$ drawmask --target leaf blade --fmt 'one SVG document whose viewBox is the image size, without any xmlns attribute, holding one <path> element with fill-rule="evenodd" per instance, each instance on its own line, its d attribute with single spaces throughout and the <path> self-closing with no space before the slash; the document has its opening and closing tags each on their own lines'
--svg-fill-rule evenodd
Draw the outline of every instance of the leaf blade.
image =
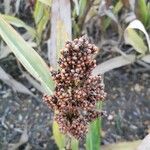
<svg viewBox="0 0 150 150">
<path fill-rule="evenodd" d="M 97 119 L 90 123 L 90 125 L 86 140 L 86 150 L 99 150 L 100 148 L 100 129 L 99 131 L 100 127 L 100 120 L 98 117 Z"/>
<path fill-rule="evenodd" d="M 19 27 L 23 27 L 24 28 L 34 37 L 36 36 L 36 33 L 34 29 L 26 24 L 21 20 L 13 16 L 11 16 L 4 14 L 6 15 L 2 15 L 5 20 L 9 23 L 19 28 Z"/>
<path fill-rule="evenodd" d="M 130 28 L 128 28 L 125 33 L 124 35 L 125 39 L 125 42 L 128 44 L 132 45 L 134 49 L 138 52 L 142 54 L 145 54 L 146 50 L 147 52 L 147 47 L 146 47 L 144 42 L 142 38 L 138 35 L 136 31 Z"/>
<path fill-rule="evenodd" d="M 59 129 L 58 123 L 55 121 L 53 121 L 53 135 L 56 143 L 60 150 L 64 148 L 65 146 L 65 135 L 62 134 Z M 56 141 L 56 139 L 57 139 L 57 140 Z"/>
<path fill-rule="evenodd" d="M 124 38 L 126 38 L 126 34 L 125 36 L 127 30 L 130 29 L 137 29 L 143 32 L 145 36 L 147 41 L 148 49 L 150 52 L 150 39 L 148 34 L 144 27 L 144 26 L 140 21 L 136 19 L 137 20 L 132 21 L 125 30 L 124 33 Z"/>
<path fill-rule="evenodd" d="M 21 83 L 17 81 L 11 76 L 8 74 L 0 67 L 0 80 L 1 80 L 11 87 L 12 87 L 12 89 L 18 92 L 26 94 L 33 96 L 35 96 L 28 90 L 30 89 L 28 89 Z"/>
<path fill-rule="evenodd" d="M 52 94 L 52 89 L 53 91 L 54 86 L 53 82 L 52 82 L 48 66 L 46 64 L 43 60 L 37 53 L 34 49 L 31 48 L 17 32 L 3 19 L 2 15 L 0 15 L 0 34 L 4 40 L 10 48 L 15 55 L 23 65 L 32 75 L 34 77 L 41 82 L 41 83 L 45 89 L 45 90 L 49 95 Z"/>
<path fill-rule="evenodd" d="M 99 117 L 95 119 L 95 120 L 90 123 L 88 132 L 86 138 L 86 150 L 100 150 L 101 146 L 100 147 L 101 139 L 101 135 L 100 137 L 101 133 L 101 118 Z M 98 102 L 96 107 L 101 110 L 102 108 L 102 102 Z"/>
<path fill-rule="evenodd" d="M 78 140 L 73 137 L 71 137 L 71 146 L 72 150 L 78 150 L 79 142 Z"/>
<path fill-rule="evenodd" d="M 41 2 L 42 2 L 42 3 L 47 5 L 50 6 L 51 6 L 51 0 L 37 0 Z"/>
<path fill-rule="evenodd" d="M 126 57 L 124 56 L 118 56 L 108 60 L 96 66 L 97 67 L 93 70 L 92 74 L 93 72 L 93 76 L 94 75 L 102 74 L 111 70 L 117 68 L 133 63 L 135 60 L 135 55 L 126 55 Z"/>
</svg>

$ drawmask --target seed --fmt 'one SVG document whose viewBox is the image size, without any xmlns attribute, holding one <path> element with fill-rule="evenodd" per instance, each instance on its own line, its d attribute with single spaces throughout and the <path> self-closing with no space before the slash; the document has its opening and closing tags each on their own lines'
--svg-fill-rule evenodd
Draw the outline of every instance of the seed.
<svg viewBox="0 0 150 150">
<path fill-rule="evenodd" d="M 81 57 L 82 55 L 81 51 L 80 53 L 79 51 L 78 56 Z"/>
<path fill-rule="evenodd" d="M 90 54 L 91 54 L 92 50 L 91 52 L 91 49 L 87 49 L 87 53 Z"/>
<path fill-rule="evenodd" d="M 88 45 L 90 43 L 87 41 L 85 41 L 85 44 Z"/>
<path fill-rule="evenodd" d="M 80 68 L 81 68 L 81 64 L 77 64 L 77 67 Z"/>
<path fill-rule="evenodd" d="M 62 96 L 65 97 L 67 95 L 64 93 L 62 93 Z"/>
<path fill-rule="evenodd" d="M 66 48 L 70 48 L 70 45 L 68 44 L 65 45 Z"/>
<path fill-rule="evenodd" d="M 78 42 L 78 41 L 77 37 L 75 40 L 74 38 L 74 42 Z"/>
<path fill-rule="evenodd" d="M 63 74 L 67 77 L 68 75 L 68 73 Z"/>
<path fill-rule="evenodd" d="M 79 49 L 78 45 L 75 45 L 74 48 L 75 50 L 79 50 Z"/>
<path fill-rule="evenodd" d="M 91 49 L 92 49 L 92 44 L 88 44 L 88 48 Z"/>
<path fill-rule="evenodd" d="M 80 71 L 79 67 L 78 69 L 77 67 L 76 72 L 79 73 Z"/>
<path fill-rule="evenodd" d="M 68 58 L 65 59 L 68 61 L 68 62 L 72 60 L 71 59 L 70 57 Z"/>
<path fill-rule="evenodd" d="M 92 58 L 92 54 L 97 50 L 97 47 L 92 44 L 89 44 L 88 40 L 83 36 L 81 38 L 66 42 L 65 48 L 61 50 L 62 54 L 61 58 L 59 62 L 60 69 L 52 73 L 55 79 L 56 86 L 54 95 L 50 96 L 44 97 L 44 101 L 45 101 L 49 107 L 59 112 L 58 113 L 55 118 L 58 123 L 61 130 L 65 133 L 69 133 L 79 139 L 82 137 L 87 130 L 87 125 L 91 121 L 98 117 L 98 113 L 94 109 L 96 104 L 100 99 L 104 99 L 106 95 L 104 91 L 104 87 L 101 84 L 101 80 L 99 76 L 93 77 L 92 74 L 92 70 L 96 65 L 96 61 Z"/>
<path fill-rule="evenodd" d="M 75 43 L 72 43 L 72 47 L 74 48 L 75 47 Z"/>
<path fill-rule="evenodd" d="M 72 57 L 73 60 L 77 60 L 77 57 L 75 56 Z"/>
<path fill-rule="evenodd" d="M 93 45 L 93 50 L 96 51 L 98 51 L 98 47 L 94 46 Z"/>
<path fill-rule="evenodd" d="M 64 73 L 65 73 L 65 69 L 62 69 L 61 72 Z"/>
<path fill-rule="evenodd" d="M 79 42 L 83 43 L 83 38 L 79 38 Z"/>
<path fill-rule="evenodd" d="M 78 73 L 75 73 L 74 76 L 77 77 L 78 75 Z"/>
<path fill-rule="evenodd" d="M 71 71 L 71 73 L 74 73 L 75 72 L 72 68 Z"/>
<path fill-rule="evenodd" d="M 66 52 L 68 51 L 68 48 L 64 48 L 63 51 Z"/>
</svg>

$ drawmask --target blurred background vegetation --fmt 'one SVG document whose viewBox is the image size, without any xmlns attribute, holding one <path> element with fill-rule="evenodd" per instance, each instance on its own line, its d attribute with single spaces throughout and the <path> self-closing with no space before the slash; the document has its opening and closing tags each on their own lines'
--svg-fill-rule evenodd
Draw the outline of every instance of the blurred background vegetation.
<svg viewBox="0 0 150 150">
<path fill-rule="evenodd" d="M 102 119 L 102 127 L 97 128 L 102 131 L 97 141 L 104 145 L 119 142 L 118 146 L 123 145 L 119 150 L 124 150 L 125 144 L 120 141 L 135 141 L 126 143 L 130 146 L 126 150 L 134 149 L 139 144 L 139 140 L 145 137 L 150 131 L 150 86 L 150 39 L 149 35 L 150 31 L 150 0 L 59 0 L 0 0 L 0 11 L 1 15 L 6 22 L 12 25 L 20 34 L 30 47 L 34 48 L 46 62 L 50 66 L 57 68 L 57 60 L 59 57 L 59 52 L 66 40 L 70 40 L 85 34 L 87 35 L 91 42 L 96 44 L 100 50 L 95 57 L 97 61 L 97 66 L 92 74 L 104 74 L 104 81 L 108 95 L 106 103 L 103 105 L 103 109 L 107 111 L 108 116 Z M 0 148 L 5 149 L 9 147 L 13 148 L 44 149 L 58 149 L 53 139 L 51 126 L 53 113 L 41 102 L 40 98 L 44 92 L 43 86 L 27 72 L 3 40 L 1 38 L 0 45 L 0 108 Z M 82 144 L 81 149 L 86 146 L 86 149 L 94 150 L 98 149 Z M 117 150 L 117 148 L 111 145 L 110 147 L 102 147 L 107 150 L 112 149 Z M 30 50 L 27 56 L 30 57 Z"/>
</svg>

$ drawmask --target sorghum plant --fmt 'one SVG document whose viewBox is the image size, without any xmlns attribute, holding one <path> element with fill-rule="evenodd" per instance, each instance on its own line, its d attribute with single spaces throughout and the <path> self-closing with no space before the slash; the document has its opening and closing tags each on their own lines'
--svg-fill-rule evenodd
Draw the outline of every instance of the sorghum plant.
<svg viewBox="0 0 150 150">
<path fill-rule="evenodd" d="M 45 95 L 43 99 L 49 107 L 56 111 L 55 119 L 59 125 L 61 131 L 64 133 L 70 134 L 79 140 L 87 131 L 87 127 L 88 123 L 95 119 L 103 113 L 95 109 L 98 101 L 104 100 L 106 94 L 104 91 L 104 85 L 103 87 L 101 76 L 92 76 L 92 71 L 96 65 L 96 60 L 93 59 L 92 56 L 98 49 L 94 44 L 90 44 L 88 40 L 84 35 L 78 39 L 71 41 L 66 42 L 65 47 L 61 51 L 62 55 L 58 62 L 60 67 L 61 68 L 57 71 L 52 70 L 51 72 L 54 80 L 55 80 L 56 84 L 54 95 L 51 96 Z"/>
</svg>

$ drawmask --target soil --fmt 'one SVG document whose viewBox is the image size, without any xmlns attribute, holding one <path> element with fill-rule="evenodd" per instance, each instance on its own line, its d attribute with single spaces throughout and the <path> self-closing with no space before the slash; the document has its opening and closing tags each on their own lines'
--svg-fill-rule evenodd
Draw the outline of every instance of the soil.
<svg viewBox="0 0 150 150">
<path fill-rule="evenodd" d="M 134 72 L 135 65 L 128 66 L 110 71 L 104 75 L 105 89 L 108 95 L 104 103 L 103 110 L 107 111 L 107 116 L 103 118 L 102 123 L 102 144 L 107 144 L 122 141 L 141 139 L 149 133 L 150 133 L 150 80 L 150 71 L 140 72 Z M 6 58 L 0 60 L 0 64 L 3 69 L 8 73 L 12 75 L 15 79 L 20 81 L 26 85 L 37 97 L 37 99 L 27 95 L 17 93 L 1 81 L 0 82 L 0 150 L 7 150 L 11 143 L 12 144 L 18 143 L 23 132 L 27 128 L 28 141 L 18 149 L 22 150 L 28 147 L 35 150 L 57 150 L 57 147 L 54 142 L 52 135 L 52 129 L 53 113 L 48 108 L 42 101 L 42 95 L 33 88 L 23 77 L 22 79 L 21 73 L 16 64 L 16 60 L 13 55 L 10 55 Z M 22 15 L 23 20 L 30 20 L 26 18 L 29 15 Z M 24 14 L 22 8 L 21 14 Z"/>
<path fill-rule="evenodd" d="M 107 117 L 104 117 L 102 121 L 102 144 L 107 144 L 122 141 L 141 139 L 150 131 L 150 91 L 150 79 L 149 72 L 140 72 L 135 74 L 130 70 L 135 69 L 130 66 L 126 66 L 126 67 L 114 70 L 109 72 L 105 74 L 104 79 L 105 85 L 105 89 L 108 94 L 105 102 L 103 108 L 107 113 Z M 22 134 L 26 127 L 27 127 L 28 142 L 19 148 L 22 149 L 28 145 L 34 149 L 40 150 L 44 149 L 57 149 L 52 136 L 52 127 L 51 129 L 53 114 L 48 108 L 42 101 L 42 95 L 37 92 L 31 85 L 26 83 L 32 92 L 36 94 L 39 98 L 32 98 L 32 97 L 14 92 L 11 88 L 1 82 L 0 83 L 0 145 L 0 149 L 7 150 L 9 145 L 13 143 L 18 143 Z M 18 68 L 11 70 L 9 65 L 2 65 L 4 69 L 8 72 L 10 72 L 13 77 L 17 76 L 17 80 L 23 80 L 21 76 L 17 75 L 16 72 L 19 74 Z M 9 59 L 9 63 L 15 63 L 14 58 L 13 60 Z"/>
<path fill-rule="evenodd" d="M 124 68 L 111 71 L 110 72 L 105 74 L 105 87 L 108 94 L 107 98 L 103 108 L 104 110 L 105 108 L 108 114 L 107 118 L 104 118 L 103 125 L 103 129 L 104 135 L 103 140 L 103 144 L 107 144 L 109 143 L 127 140 L 131 141 L 144 138 L 150 131 L 150 97 L 150 77 L 149 72 L 143 72 L 135 74 L 131 73 L 131 68 L 129 66 Z M 126 71 L 128 70 L 129 72 Z"/>
</svg>

